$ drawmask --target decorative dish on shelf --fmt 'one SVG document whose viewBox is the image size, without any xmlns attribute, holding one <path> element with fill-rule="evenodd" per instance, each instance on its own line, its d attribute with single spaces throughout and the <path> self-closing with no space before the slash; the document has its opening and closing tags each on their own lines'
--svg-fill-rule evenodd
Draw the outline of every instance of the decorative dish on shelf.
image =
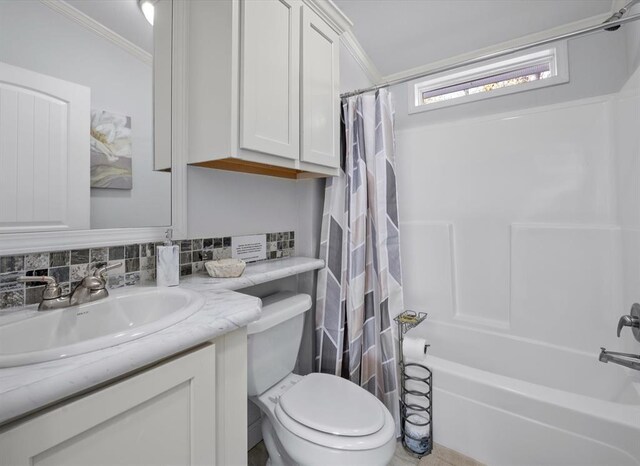
<svg viewBox="0 0 640 466">
<path fill-rule="evenodd" d="M 218 278 L 231 278 L 240 277 L 245 270 L 246 264 L 242 259 L 221 259 L 212 261 L 205 262 L 205 266 L 208 273 L 211 277 Z"/>
</svg>

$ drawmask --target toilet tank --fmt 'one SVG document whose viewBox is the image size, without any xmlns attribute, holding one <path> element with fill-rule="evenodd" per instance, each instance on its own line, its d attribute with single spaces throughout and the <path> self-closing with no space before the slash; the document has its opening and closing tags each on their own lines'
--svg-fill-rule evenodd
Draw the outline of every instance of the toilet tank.
<svg viewBox="0 0 640 466">
<path fill-rule="evenodd" d="M 262 312 L 259 320 L 251 323 L 247 326 L 248 340 L 248 396 L 256 396 L 267 390 L 293 371 L 297 358 L 303 332 L 304 313 L 311 308 L 311 297 L 306 294 L 298 294 L 286 291 L 271 295 L 262 299 Z"/>
</svg>

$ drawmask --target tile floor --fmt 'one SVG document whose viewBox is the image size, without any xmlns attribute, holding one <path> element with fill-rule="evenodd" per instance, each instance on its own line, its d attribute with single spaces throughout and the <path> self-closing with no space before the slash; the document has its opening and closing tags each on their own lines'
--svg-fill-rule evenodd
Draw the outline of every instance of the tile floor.
<svg viewBox="0 0 640 466">
<path fill-rule="evenodd" d="M 394 456 L 389 466 L 482 466 L 482 464 L 455 451 L 436 444 L 433 453 L 421 459 L 414 458 L 405 451 L 401 443 L 398 443 Z M 265 466 L 268 456 L 264 443 L 261 442 L 249 451 L 248 466 Z"/>
</svg>

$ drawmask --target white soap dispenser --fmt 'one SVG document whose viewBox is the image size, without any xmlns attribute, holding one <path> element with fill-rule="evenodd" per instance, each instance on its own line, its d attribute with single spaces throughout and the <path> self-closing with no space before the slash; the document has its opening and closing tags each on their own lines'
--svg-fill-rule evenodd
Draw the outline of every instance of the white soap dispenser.
<svg viewBox="0 0 640 466">
<path fill-rule="evenodd" d="M 157 246 L 156 286 L 163 287 L 177 286 L 179 283 L 180 266 L 179 259 L 179 246 L 172 244 L 172 230 L 168 229 L 166 233 L 166 238 L 163 246 Z"/>
</svg>

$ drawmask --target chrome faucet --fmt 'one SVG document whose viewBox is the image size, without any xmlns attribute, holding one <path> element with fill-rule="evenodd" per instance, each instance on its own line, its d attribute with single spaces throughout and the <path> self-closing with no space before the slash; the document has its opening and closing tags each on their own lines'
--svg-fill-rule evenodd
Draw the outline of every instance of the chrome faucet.
<svg viewBox="0 0 640 466">
<path fill-rule="evenodd" d="M 598 361 L 606 363 L 610 362 L 636 370 L 640 370 L 640 355 L 608 351 L 602 346 Z M 624 327 L 630 327 L 636 340 L 640 341 L 640 304 L 634 303 L 631 308 L 629 315 L 622 316 L 618 322 L 616 336 L 621 337 L 621 332 Z"/>
<path fill-rule="evenodd" d="M 117 263 L 96 269 L 93 274 L 85 276 L 83 279 L 70 294 L 63 295 L 62 289 L 54 277 L 46 276 L 31 276 L 19 277 L 17 281 L 22 283 L 37 282 L 46 284 L 38 310 L 43 311 L 69 307 L 105 298 L 109 296 L 108 290 L 106 288 L 106 280 L 103 274 L 110 270 L 120 267 L 123 263 Z"/>
<path fill-rule="evenodd" d="M 17 281 L 21 283 L 29 283 L 33 282 L 38 283 L 44 283 L 46 284 L 38 310 L 43 311 L 57 309 L 67 307 L 69 306 L 69 295 L 62 295 L 62 289 L 54 277 L 46 276 L 24 276 L 18 278 Z"/>
<path fill-rule="evenodd" d="M 626 367 L 637 370 L 640 370 L 640 355 L 636 355 L 628 353 L 624 353 L 608 351 L 603 347 L 601 347 L 601 351 L 599 357 L 599 361 L 606 363 L 610 362 Z"/>
<path fill-rule="evenodd" d="M 69 305 L 72 306 L 77 305 L 96 300 L 103 299 L 109 296 L 108 290 L 106 288 L 106 279 L 103 275 L 108 271 L 120 267 L 123 263 L 118 263 L 106 266 L 96 269 L 92 275 L 86 276 L 74 290 L 69 299 Z"/>
</svg>

